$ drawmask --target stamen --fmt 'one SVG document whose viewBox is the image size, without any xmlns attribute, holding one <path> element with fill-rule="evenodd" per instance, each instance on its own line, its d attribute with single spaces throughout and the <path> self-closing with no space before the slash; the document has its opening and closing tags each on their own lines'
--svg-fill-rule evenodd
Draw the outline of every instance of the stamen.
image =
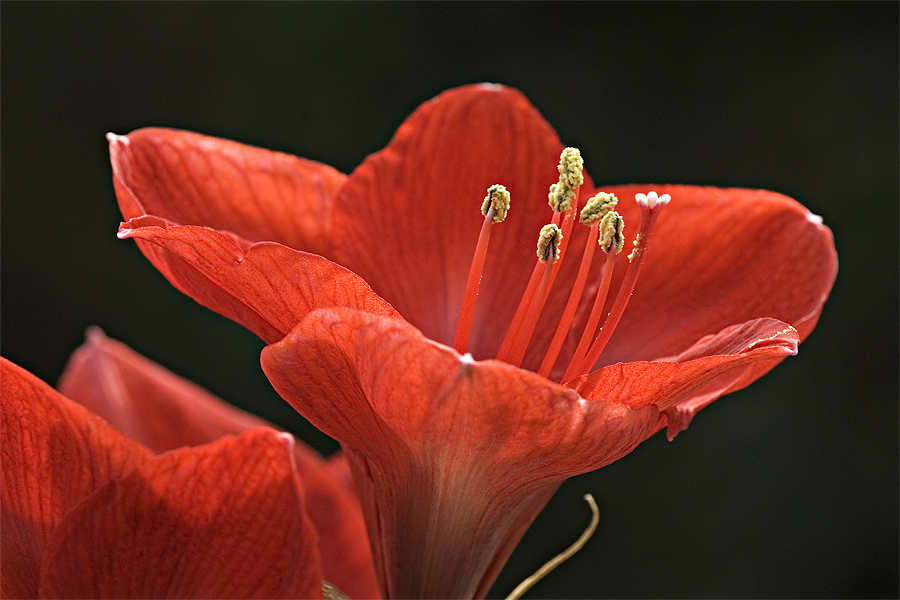
<svg viewBox="0 0 900 600">
<path fill-rule="evenodd" d="M 615 195 L 601 192 L 589 199 L 582 210 L 579 219 L 581 223 L 591 227 L 586 243 L 578 273 L 559 324 L 546 354 L 538 370 L 539 375 L 548 377 L 557 359 L 569 330 L 583 292 L 587 279 L 594 252 L 594 245 L 597 239 L 600 221 L 615 207 L 618 201 Z"/>
<path fill-rule="evenodd" d="M 616 255 L 621 251 L 624 241 L 623 233 L 624 222 L 621 216 L 615 211 L 611 211 L 604 218 L 600 226 L 602 230 L 598 244 L 607 255 L 601 278 L 588 319 L 579 342 L 566 371 L 561 381 L 567 381 L 577 374 L 576 367 L 582 363 L 585 355 L 588 351 L 601 317 L 611 284 Z M 610 243 L 610 240 L 618 240 L 617 243 Z"/>
<path fill-rule="evenodd" d="M 583 184 L 583 160 L 578 149 L 573 147 L 567 147 L 562 151 L 558 167 L 558 171 L 560 175 L 560 182 L 565 182 L 569 188 L 574 189 Z"/>
<path fill-rule="evenodd" d="M 536 262 L 525 291 L 522 297 L 496 357 L 499 360 L 506 360 L 513 343 L 517 338 L 523 318 L 530 306 L 535 294 L 545 268 L 540 262 Z"/>
<path fill-rule="evenodd" d="M 556 225 L 551 223 L 541 228 L 537 245 L 537 256 L 540 263 L 545 264 L 549 262 L 554 263 L 559 260 L 560 254 L 559 249 L 562 238 L 562 234 L 560 228 Z"/>
<path fill-rule="evenodd" d="M 514 338 L 514 342 L 508 350 L 508 355 L 501 359 L 515 366 L 520 366 L 550 291 L 555 274 L 554 267 L 560 258 L 560 245 L 564 235 L 556 224 L 551 223 L 543 227 L 540 232 L 537 247 L 538 266 L 543 265 L 543 272 L 538 286 L 528 307 L 526 315 Z"/>
<path fill-rule="evenodd" d="M 589 199 L 582 210 L 580 216 L 580 222 L 586 225 L 591 226 L 600 223 L 605 216 L 618 205 L 618 200 L 615 195 L 607 193 L 601 192 Z"/>
<path fill-rule="evenodd" d="M 572 556 L 582 548 L 594 533 L 599 523 L 599 510 L 595 501 L 591 494 L 586 494 L 583 498 L 587 501 L 592 512 L 591 520 L 588 526 L 576 542 L 567 549 L 549 561 L 531 576 L 518 585 L 513 591 L 505 600 L 517 600 L 523 596 L 531 587 L 543 578 L 559 565 Z"/>
<path fill-rule="evenodd" d="M 501 223 L 506 217 L 510 204 L 510 194 L 504 186 L 499 184 L 495 184 L 489 188 L 482 204 L 482 214 L 487 217 L 489 210 L 493 209 L 492 223 Z"/>
<path fill-rule="evenodd" d="M 535 294 L 543 273 L 545 269 L 540 262 L 536 262 L 524 293 L 522 297 L 496 357 L 499 360 L 504 360 L 518 335 L 521 324 Z M 558 225 L 561 219 L 562 213 L 554 213 L 552 219 L 552 223 Z"/>
<path fill-rule="evenodd" d="M 624 222 L 621 216 L 615 211 L 612 211 L 605 215 L 600 225 L 600 235 L 598 243 L 605 253 L 609 253 L 613 251 L 617 254 L 622 251 L 624 244 L 624 236 L 623 232 L 624 226 Z"/>
<path fill-rule="evenodd" d="M 556 183 L 551 185 L 549 194 L 548 195 L 549 203 L 554 212 L 563 212 L 567 210 L 575 196 L 575 192 L 571 189 L 560 183 Z"/>
<path fill-rule="evenodd" d="M 636 200 L 642 211 L 642 220 L 640 231 L 634 242 L 634 249 L 629 256 L 629 265 L 613 306 L 596 339 L 577 369 L 576 373 L 585 373 L 590 371 L 602 353 L 624 313 L 625 309 L 632 294 L 643 263 L 655 223 L 661 210 L 672 198 L 667 194 L 659 196 L 652 191 L 646 195 L 642 194 L 636 194 Z"/>
<path fill-rule="evenodd" d="M 489 242 L 491 225 L 502 221 L 506 216 L 510 202 L 510 195 L 504 186 L 496 184 L 489 188 L 486 196 L 482 205 L 482 213 L 485 217 L 479 236 L 467 280 L 454 339 L 454 348 L 461 354 L 465 353 L 470 333 L 473 316 Z"/>
<path fill-rule="evenodd" d="M 598 225 L 593 225 L 590 229 L 585 250 L 582 255 L 582 260 L 572 289 L 559 324 L 546 354 L 538 370 L 541 376 L 548 377 L 556 361 L 570 327 L 584 288 L 590 269 L 597 237 Z"/>
<path fill-rule="evenodd" d="M 548 197 L 549 203 L 554 212 L 566 212 L 576 199 L 576 191 L 583 183 L 583 160 L 577 148 L 567 147 L 562 151 L 558 167 L 559 177 L 558 183 L 551 185 Z"/>
</svg>

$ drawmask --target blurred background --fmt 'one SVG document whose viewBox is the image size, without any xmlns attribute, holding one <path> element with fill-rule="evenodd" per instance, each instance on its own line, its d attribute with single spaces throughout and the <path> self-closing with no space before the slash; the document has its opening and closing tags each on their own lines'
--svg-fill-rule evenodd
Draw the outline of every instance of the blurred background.
<svg viewBox="0 0 900 600">
<path fill-rule="evenodd" d="M 260 339 L 177 292 L 142 257 L 132 241 L 117 241 L 118 216 L 104 134 L 155 125 L 190 129 L 320 160 L 348 173 L 368 154 L 383 147 L 402 120 L 418 105 L 448 87 L 486 80 L 520 88 L 558 131 L 563 143 L 579 147 L 596 183 L 669 182 L 769 188 L 793 196 L 833 228 L 840 260 L 838 280 L 817 329 L 799 351 L 765 378 L 703 411 L 671 444 L 660 434 L 611 467 L 567 481 L 535 523 L 491 592 L 500 597 L 579 536 L 590 516 L 581 496 L 591 491 L 601 507 L 601 527 L 585 549 L 532 589 L 526 597 L 725 597 L 898 597 L 898 26 L 898 3 L 272 3 L 1 3 L 2 21 L 2 354 L 53 384 L 91 324 L 233 403 L 293 431 L 327 454 L 336 444 L 313 429 L 273 392 L 259 368 Z"/>
</svg>

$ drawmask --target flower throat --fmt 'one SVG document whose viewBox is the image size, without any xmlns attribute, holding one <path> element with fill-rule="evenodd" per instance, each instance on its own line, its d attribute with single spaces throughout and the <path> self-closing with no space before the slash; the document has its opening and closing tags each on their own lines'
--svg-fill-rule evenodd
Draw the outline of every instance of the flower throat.
<svg viewBox="0 0 900 600">
<path fill-rule="evenodd" d="M 637 281 L 656 220 L 661 210 L 670 200 L 668 193 L 661 196 L 652 191 L 647 194 L 636 194 L 635 198 L 641 210 L 641 223 L 630 253 L 623 281 L 604 320 L 600 322 L 609 292 L 617 256 L 624 246 L 624 219 L 614 210 L 619 200 L 612 194 L 600 192 L 587 201 L 578 216 L 579 223 L 590 228 L 582 253 L 580 265 L 559 323 L 537 373 L 549 378 L 569 333 L 587 281 L 596 247 L 606 255 L 600 280 L 586 324 L 571 359 L 560 380 L 564 382 L 590 371 L 599 358 L 624 313 Z M 583 182 L 583 161 L 577 148 L 566 147 L 561 154 L 558 167 L 559 181 L 549 187 L 549 204 L 553 212 L 551 222 L 540 230 L 537 247 L 537 260 L 526 288 L 498 352 L 496 358 L 518 367 L 522 362 L 563 260 L 567 254 L 566 241 L 570 236 L 578 209 L 579 190 Z M 453 345 L 461 355 L 466 351 L 492 227 L 506 219 L 511 197 L 504 186 L 495 184 L 489 188 L 481 208 L 484 218 L 468 275 Z"/>
</svg>

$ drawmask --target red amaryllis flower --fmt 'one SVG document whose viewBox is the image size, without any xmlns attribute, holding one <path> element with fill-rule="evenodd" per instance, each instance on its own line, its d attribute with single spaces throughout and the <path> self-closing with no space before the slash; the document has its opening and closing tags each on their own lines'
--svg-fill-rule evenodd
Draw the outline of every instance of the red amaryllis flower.
<svg viewBox="0 0 900 600">
<path fill-rule="evenodd" d="M 702 408 L 721 395 L 744 387 L 793 353 L 814 327 L 837 271 L 830 231 L 795 200 L 767 191 L 657 185 L 603 187 L 614 198 L 599 198 L 615 216 L 591 226 L 573 225 L 580 201 L 597 193 L 572 151 L 557 169 L 563 147 L 553 130 L 519 92 L 494 84 L 454 88 L 423 105 L 402 125 L 386 149 L 368 157 L 349 177 L 308 160 L 181 131 L 146 129 L 110 138 L 115 190 L 125 219 L 118 236 L 135 239 L 143 252 L 174 285 L 203 304 L 247 326 L 270 344 L 262 354 L 263 369 L 280 394 L 317 427 L 341 442 L 351 466 L 364 509 L 382 591 L 389 597 L 483 597 L 524 531 L 565 478 L 610 464 L 664 427 L 672 438 Z M 632 252 L 619 254 L 623 220 L 636 243 Z M 548 262 L 535 264 L 533 240 L 549 220 L 538 255 Z M 513 197 L 505 222 L 490 225 L 508 209 L 498 183 Z M 547 207 L 547 190 L 553 184 L 553 209 Z M 598 228 L 605 234 L 596 252 Z M 487 189 L 483 214 L 477 210 Z"/>
<path fill-rule="evenodd" d="M 87 343 L 72 356 L 61 381 L 61 389 L 117 427 L 68 400 L 13 363 L 2 362 L 3 464 L 2 597 L 322 597 L 322 578 L 363 597 L 378 593 L 358 502 L 339 476 L 311 450 L 261 420 L 235 409 L 93 329 L 89 332 Z"/>
</svg>

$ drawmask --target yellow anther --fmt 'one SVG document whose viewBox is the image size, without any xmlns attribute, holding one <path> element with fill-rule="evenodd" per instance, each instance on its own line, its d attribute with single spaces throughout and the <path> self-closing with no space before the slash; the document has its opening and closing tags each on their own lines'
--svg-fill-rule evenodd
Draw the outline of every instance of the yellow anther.
<svg viewBox="0 0 900 600">
<path fill-rule="evenodd" d="M 548 197 L 550 205 L 554 212 L 565 212 L 570 208 L 571 204 L 575 197 L 575 192 L 561 182 L 551 185 Z"/>
<path fill-rule="evenodd" d="M 537 245 L 537 256 L 540 263 L 545 264 L 549 261 L 554 263 L 559 259 L 560 255 L 559 247 L 563 237 L 560 229 L 557 225 L 549 224 L 541 228 Z"/>
<path fill-rule="evenodd" d="M 548 197 L 550 206 L 554 212 L 564 212 L 568 210 L 575 197 L 575 190 L 583 184 L 583 160 L 577 148 L 567 147 L 562 151 L 558 165 L 559 177 L 558 183 L 551 185 Z"/>
<path fill-rule="evenodd" d="M 567 147 L 562 151 L 558 168 L 560 176 L 560 182 L 565 184 L 569 189 L 574 189 L 583 184 L 583 176 L 582 172 L 583 166 L 583 160 L 578 149 L 573 147 Z"/>
<path fill-rule="evenodd" d="M 602 250 L 607 253 L 613 252 L 616 254 L 620 253 L 624 245 L 624 219 L 614 210 L 607 213 L 602 219 L 599 230 L 599 238 L 598 242 Z"/>
<path fill-rule="evenodd" d="M 580 222 L 588 226 L 600 223 L 607 214 L 614 209 L 618 202 L 616 196 L 608 193 L 601 192 L 588 200 L 581 212 L 580 217 Z"/>
<path fill-rule="evenodd" d="M 505 219 L 510 203 L 510 194 L 503 185 L 495 184 L 489 188 L 481 209 L 483 215 L 486 217 L 490 208 L 493 208 L 492 224 L 501 222 Z"/>
</svg>

